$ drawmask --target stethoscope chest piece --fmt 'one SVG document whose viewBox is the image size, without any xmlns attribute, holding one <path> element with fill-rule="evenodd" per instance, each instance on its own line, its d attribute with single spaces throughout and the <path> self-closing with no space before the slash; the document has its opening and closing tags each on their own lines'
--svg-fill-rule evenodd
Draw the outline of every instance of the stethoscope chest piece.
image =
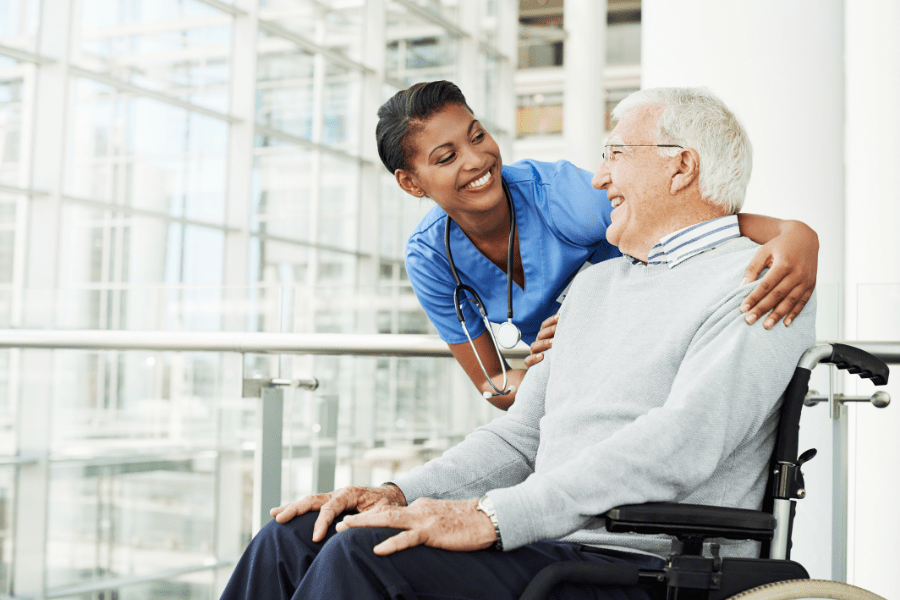
<svg viewBox="0 0 900 600">
<path fill-rule="evenodd" d="M 511 322 L 507 321 L 507 322 L 500 324 L 497 330 L 497 341 L 500 346 L 507 349 L 511 349 L 517 345 L 521 338 L 521 333 L 518 327 Z"/>
</svg>

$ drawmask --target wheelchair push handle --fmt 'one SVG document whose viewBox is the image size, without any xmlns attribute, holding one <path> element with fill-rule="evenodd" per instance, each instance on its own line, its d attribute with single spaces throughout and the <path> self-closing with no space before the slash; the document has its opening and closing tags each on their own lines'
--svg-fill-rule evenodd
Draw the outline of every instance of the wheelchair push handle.
<svg viewBox="0 0 900 600">
<path fill-rule="evenodd" d="M 821 362 L 835 365 L 838 369 L 845 370 L 852 374 L 856 374 L 863 378 L 872 380 L 873 384 L 881 386 L 888 384 L 889 369 L 886 363 L 880 359 L 858 348 L 844 344 L 834 343 L 829 345 L 833 348 L 831 356 L 824 359 Z"/>
</svg>

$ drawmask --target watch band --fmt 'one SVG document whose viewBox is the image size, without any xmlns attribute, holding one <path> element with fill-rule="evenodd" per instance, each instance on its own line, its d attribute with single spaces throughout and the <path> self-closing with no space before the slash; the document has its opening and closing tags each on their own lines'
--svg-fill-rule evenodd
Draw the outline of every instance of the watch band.
<svg viewBox="0 0 900 600">
<path fill-rule="evenodd" d="M 503 551 L 503 544 L 495 509 L 493 503 L 487 495 L 484 495 L 479 501 L 477 505 L 477 509 L 489 517 L 494 528 L 496 538 L 492 548 L 499 551 Z"/>
</svg>

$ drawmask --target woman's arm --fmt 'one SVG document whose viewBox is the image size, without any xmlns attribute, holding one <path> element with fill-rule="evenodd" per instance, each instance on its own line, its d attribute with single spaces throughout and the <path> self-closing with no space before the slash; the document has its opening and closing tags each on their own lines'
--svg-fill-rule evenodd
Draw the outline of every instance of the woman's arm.
<svg viewBox="0 0 900 600">
<path fill-rule="evenodd" d="M 487 392 L 496 393 L 485 378 L 470 344 L 466 342 L 458 344 L 448 344 L 451 352 L 479 391 L 483 393 Z M 496 387 L 502 391 L 503 374 L 497 353 L 489 334 L 485 331 L 473 340 L 475 346 L 487 372 Z M 513 403 L 518 389 L 526 371 L 525 369 L 511 369 L 507 363 L 506 367 L 507 377 L 507 387 L 513 386 L 517 389 L 505 395 L 491 397 L 486 399 L 494 406 L 506 411 Z"/>
<path fill-rule="evenodd" d="M 742 311 L 747 313 L 745 319 L 748 324 L 753 324 L 763 315 L 771 311 L 763 326 L 770 330 L 783 316 L 785 326 L 789 326 L 793 320 L 803 309 L 815 289 L 819 243 L 816 232 L 800 221 L 782 220 L 765 216 L 741 213 L 737 215 L 741 234 L 762 245 L 745 271 L 744 283 L 755 281 L 763 269 L 769 267 L 768 271 L 755 289 L 745 300 L 741 307 Z"/>
</svg>

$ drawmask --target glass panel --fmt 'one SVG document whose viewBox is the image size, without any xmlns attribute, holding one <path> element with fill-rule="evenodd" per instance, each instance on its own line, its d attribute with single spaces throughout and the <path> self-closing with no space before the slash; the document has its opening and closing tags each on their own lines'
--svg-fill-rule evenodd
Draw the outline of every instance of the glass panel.
<svg viewBox="0 0 900 600">
<path fill-rule="evenodd" d="M 358 248 L 359 229 L 367 225 L 359 222 L 358 214 L 359 204 L 359 186 L 360 170 L 359 165 L 330 156 L 323 156 L 322 161 L 318 239 L 328 246 L 354 250 Z"/>
<path fill-rule="evenodd" d="M 539 93 L 532 95 L 523 95 L 518 97 L 517 120 L 517 136 L 521 137 L 534 134 L 560 134 L 563 130 L 563 93 Z"/>
<path fill-rule="evenodd" d="M 247 539 L 252 482 L 242 474 L 252 471 L 252 457 L 243 449 L 254 428 L 255 400 L 240 398 L 241 356 L 234 354 L 146 352 L 98 352 L 58 351 L 47 357 L 47 370 L 29 375 L 50 381 L 51 466 L 48 513 L 47 586 L 56 587 L 214 563 L 217 519 L 229 519 L 231 535 Z M 228 494 L 239 494 L 238 510 L 225 514 L 215 510 L 221 481 L 228 481 Z"/>
<path fill-rule="evenodd" d="M 31 52 L 36 52 L 37 37 L 40 11 L 40 3 L 32 0 L 0 0 L 0 44 Z"/>
<path fill-rule="evenodd" d="M 457 23 L 458 19 L 457 14 L 458 12 L 459 0 L 412 0 L 412 2 L 421 8 L 451 23 Z M 392 2 L 389 7 L 391 10 L 406 11 L 407 9 L 401 5 Z"/>
<path fill-rule="evenodd" d="M 610 24 L 607 29 L 607 65 L 639 65 L 641 56 L 641 22 L 621 22 Z"/>
<path fill-rule="evenodd" d="M 22 101 L 24 81 L 23 77 L 13 77 L 7 78 L 3 76 L 2 64 L 0 64 L 0 184 L 24 187 L 26 182 L 23 166 L 24 157 L 21 156 L 22 117 Z"/>
<path fill-rule="evenodd" d="M 359 138 L 362 127 L 361 120 L 362 111 L 360 106 L 362 77 L 359 73 L 328 64 L 324 95 L 322 125 L 322 144 L 358 156 L 360 142 Z"/>
<path fill-rule="evenodd" d="M 13 282 L 14 264 L 15 238 L 17 222 L 17 216 L 20 210 L 25 210 L 28 202 L 24 196 L 14 196 L 0 193 L 0 291 L 9 291 Z M 0 326 L 4 325 L 8 326 L 10 307 L 6 301 L 7 299 L 0 295 Z"/>
<path fill-rule="evenodd" d="M 389 78 L 403 83 L 405 88 L 417 82 L 444 79 L 453 80 L 457 71 L 458 40 L 452 36 L 442 27 L 421 19 L 401 5 L 393 3 L 389 5 L 386 35 L 387 45 L 386 74 Z"/>
<path fill-rule="evenodd" d="M 558 66 L 563 65 L 563 40 L 565 36 L 563 29 L 563 18 L 561 13 L 554 15 L 545 15 L 533 17 L 524 17 L 520 19 L 518 68 L 538 68 Z"/>
<path fill-rule="evenodd" d="M 262 0 L 260 4 L 260 17 L 304 38 L 359 63 L 364 61 L 362 45 L 367 35 L 362 23 L 365 12 L 365 0 Z"/>
<path fill-rule="evenodd" d="M 105 600 L 109 599 L 122 600 L 208 600 L 216 596 L 218 591 L 214 589 L 214 570 L 206 569 L 174 577 L 168 577 L 148 582 L 110 587 L 91 593 L 82 593 L 70 596 L 56 596 L 62 600 Z"/>
<path fill-rule="evenodd" d="M 271 148 L 257 148 L 255 152 L 251 209 L 251 231 L 263 235 L 302 241 L 309 241 L 314 230 L 309 218 L 314 212 L 311 203 L 313 196 L 313 153 L 303 148 L 282 146 Z"/>
<path fill-rule="evenodd" d="M 82 0 L 80 17 L 75 20 L 72 60 L 82 66 L 152 90 L 165 92 L 177 98 L 223 112 L 228 110 L 232 25 L 233 17 L 198 0 L 158 0 L 151 2 L 136 0 Z"/>
<path fill-rule="evenodd" d="M 221 328 L 221 287 L 224 270 L 224 232 L 216 229 L 168 222 L 164 220 L 72 205 L 64 205 L 62 210 L 67 226 L 61 229 L 60 246 L 60 290 L 52 297 L 25 305 L 34 322 L 54 322 L 62 328 L 77 328 L 214 331 Z M 171 285 L 188 284 L 196 288 L 158 287 L 163 283 Z M 179 311 L 165 310 L 171 306 L 179 306 Z M 208 310 L 211 302 L 218 310 Z"/>
<path fill-rule="evenodd" d="M 895 342 L 900 341 L 900 284 L 859 284 L 857 288 L 857 339 L 873 341 L 888 341 Z"/>
<path fill-rule="evenodd" d="M 79 78 L 74 82 L 76 99 L 68 139 L 68 156 L 64 190 L 69 195 L 150 210 L 188 219 L 216 223 L 224 222 L 226 179 L 226 152 L 228 145 L 228 126 L 225 122 L 150 99 L 119 92 L 114 88 Z"/>
<path fill-rule="evenodd" d="M 14 541 L 12 524 L 14 512 L 15 484 L 15 468 L 6 466 L 0 466 L 0 596 L 6 596 L 10 594 L 13 545 Z M 0 423 L 5 421 L 3 408 L 0 404 Z M 0 431 L 4 432 L 0 439 L 6 439 L 5 431 L 6 427 L 0 424 Z M 0 442 L 0 453 L 6 453 L 5 443 Z M 6 374 L 5 364 L 0 364 L 1 373 Z M 1 355 L 6 355 L 8 351 L 4 351 Z"/>
<path fill-rule="evenodd" d="M 313 84 L 314 62 L 313 55 L 296 47 L 288 41 L 261 32 L 258 44 L 259 53 L 257 74 L 256 119 L 257 123 L 300 138 L 311 140 L 313 135 Z"/>
</svg>

